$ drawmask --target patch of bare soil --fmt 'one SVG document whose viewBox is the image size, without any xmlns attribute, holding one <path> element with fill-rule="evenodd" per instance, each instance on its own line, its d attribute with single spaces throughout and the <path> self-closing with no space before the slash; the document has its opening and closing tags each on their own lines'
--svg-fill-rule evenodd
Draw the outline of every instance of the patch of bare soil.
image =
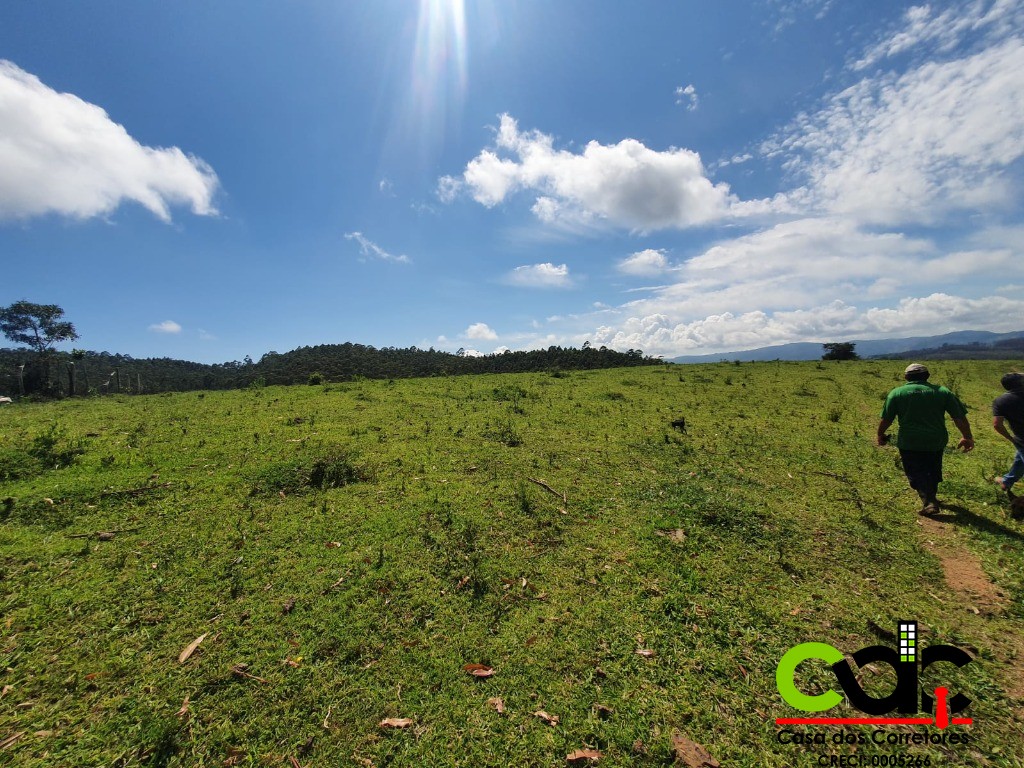
<svg viewBox="0 0 1024 768">
<path fill-rule="evenodd" d="M 918 522 L 921 527 L 924 547 L 938 558 L 941 564 L 946 582 L 958 603 L 963 605 L 972 613 L 978 616 L 995 618 L 1004 616 L 1011 600 L 986 574 L 978 557 L 960 545 L 951 526 L 940 518 L 919 517 Z M 997 632 L 988 634 L 994 652 L 1003 664 L 1003 681 L 1008 696 L 1024 701 L 1024 639 L 1015 632 Z"/>
<path fill-rule="evenodd" d="M 920 517 L 918 521 L 923 530 L 924 546 L 940 560 L 947 585 L 974 613 L 986 615 L 1002 615 L 1009 604 L 1009 597 L 992 582 L 983 569 L 979 557 L 959 546 L 951 527 L 939 519 Z"/>
</svg>

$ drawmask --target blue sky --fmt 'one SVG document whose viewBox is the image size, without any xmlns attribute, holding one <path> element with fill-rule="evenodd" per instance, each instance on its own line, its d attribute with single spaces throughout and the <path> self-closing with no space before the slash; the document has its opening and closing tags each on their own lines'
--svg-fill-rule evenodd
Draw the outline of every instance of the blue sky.
<svg viewBox="0 0 1024 768">
<path fill-rule="evenodd" d="M 1024 6 L 1014 0 L 915 3 L 806 0 L 594 2 L 590 0 L 366 0 L 362 2 L 38 2 L 0 5 L 0 306 L 20 299 L 61 305 L 82 336 L 74 347 L 217 363 L 307 345 L 344 342 L 486 352 L 584 343 L 670 356 L 734 350 L 787 342 L 911 336 L 965 329 L 1024 330 Z"/>
</svg>

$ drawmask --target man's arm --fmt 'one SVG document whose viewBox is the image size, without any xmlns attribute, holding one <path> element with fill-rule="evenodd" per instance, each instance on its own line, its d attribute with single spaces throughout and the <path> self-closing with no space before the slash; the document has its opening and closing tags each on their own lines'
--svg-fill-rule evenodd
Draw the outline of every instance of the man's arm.
<svg viewBox="0 0 1024 768">
<path fill-rule="evenodd" d="M 993 427 L 996 432 L 1008 440 L 1018 448 L 1024 448 L 1024 441 L 1017 438 L 1006 429 L 1004 417 L 1000 416 L 995 416 L 993 420 Z"/>
<path fill-rule="evenodd" d="M 966 417 L 953 417 L 953 422 L 961 433 L 962 437 L 959 442 L 957 447 L 963 449 L 966 453 L 974 448 L 974 440 L 972 434 L 970 425 Z"/>
<path fill-rule="evenodd" d="M 879 446 L 883 446 L 887 444 L 889 439 L 886 432 L 893 423 L 893 419 L 883 417 L 880 421 L 878 426 L 876 438 L 876 444 Z"/>
</svg>

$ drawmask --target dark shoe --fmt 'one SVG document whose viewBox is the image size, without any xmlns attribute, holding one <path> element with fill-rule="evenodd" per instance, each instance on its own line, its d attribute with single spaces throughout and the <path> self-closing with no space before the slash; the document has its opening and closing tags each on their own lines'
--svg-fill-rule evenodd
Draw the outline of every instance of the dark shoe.
<svg viewBox="0 0 1024 768">
<path fill-rule="evenodd" d="M 1024 497 L 1014 497 L 1011 502 L 1010 517 L 1015 520 L 1019 520 L 1024 519 Z"/>
<path fill-rule="evenodd" d="M 937 515 L 941 512 L 941 508 L 937 500 L 931 499 L 925 503 L 924 507 L 919 512 L 920 515 L 929 516 L 933 516 Z"/>
</svg>

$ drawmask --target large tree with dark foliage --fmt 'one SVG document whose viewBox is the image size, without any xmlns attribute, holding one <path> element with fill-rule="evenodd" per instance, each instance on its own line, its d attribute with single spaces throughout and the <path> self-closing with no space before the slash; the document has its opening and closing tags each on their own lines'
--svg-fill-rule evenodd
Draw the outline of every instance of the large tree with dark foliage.
<svg viewBox="0 0 1024 768">
<path fill-rule="evenodd" d="M 0 309 L 0 330 L 9 340 L 29 346 L 35 353 L 36 370 L 29 375 L 29 390 L 39 388 L 47 391 L 50 387 L 49 365 L 54 346 L 63 341 L 70 341 L 79 338 L 72 323 L 62 319 L 64 315 L 63 309 L 57 305 L 38 304 L 22 300 Z"/>
<path fill-rule="evenodd" d="M 822 360 L 855 360 L 860 359 L 858 354 L 855 351 L 855 343 L 851 342 L 846 342 L 842 343 L 826 343 L 822 345 L 825 351 L 822 356 Z"/>
<path fill-rule="evenodd" d="M 47 305 L 37 304 L 22 300 L 0 309 L 0 329 L 8 339 L 28 346 L 41 355 L 50 350 L 56 343 L 79 338 L 72 323 L 61 319 L 64 315 L 63 309 L 57 305 Z"/>
</svg>

